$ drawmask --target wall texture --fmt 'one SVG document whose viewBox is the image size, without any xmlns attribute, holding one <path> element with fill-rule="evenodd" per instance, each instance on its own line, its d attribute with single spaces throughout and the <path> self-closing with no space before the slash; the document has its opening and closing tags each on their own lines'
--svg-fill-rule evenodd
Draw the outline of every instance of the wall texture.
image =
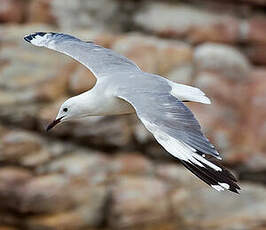
<svg viewBox="0 0 266 230">
<path fill-rule="evenodd" d="M 103 0 L 1 0 L 0 5 L 0 230 L 25 230 L 136 229 L 174 230 L 178 229 L 259 230 L 266 229 L 266 125 L 266 13 L 266 0 L 209 1 L 199 0 L 187 1 Z M 54 118 L 61 103 L 67 98 L 92 88 L 96 79 L 87 69 L 66 56 L 44 49 L 31 46 L 23 41 L 23 36 L 36 31 L 58 31 L 73 34 L 85 40 L 90 40 L 121 53 L 134 61 L 145 71 L 159 74 L 174 81 L 199 87 L 212 99 L 212 105 L 188 103 L 202 125 L 203 130 L 221 153 L 225 164 L 240 178 L 241 194 L 219 193 L 208 187 L 184 169 L 158 145 L 134 115 L 110 117 L 96 117 L 65 123 L 49 133 L 44 132 L 46 125 Z"/>
</svg>

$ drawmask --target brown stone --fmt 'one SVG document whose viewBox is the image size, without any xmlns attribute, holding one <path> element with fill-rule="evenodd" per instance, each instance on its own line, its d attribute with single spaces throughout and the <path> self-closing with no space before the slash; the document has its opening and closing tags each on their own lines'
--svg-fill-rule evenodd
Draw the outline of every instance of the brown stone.
<svg viewBox="0 0 266 230">
<path fill-rule="evenodd" d="M 152 173 L 153 169 L 152 164 L 148 159 L 138 153 L 120 153 L 112 160 L 111 169 L 113 173 L 118 174 L 148 174 Z"/>
<path fill-rule="evenodd" d="M 233 43 L 239 41 L 239 22 L 238 18 L 229 15 L 224 8 L 221 10 L 219 7 L 219 11 L 214 9 L 216 7 L 200 7 L 190 4 L 173 4 L 166 2 L 152 2 L 154 3 L 144 4 L 143 9 L 137 12 L 133 19 L 136 24 L 147 30 L 165 37 L 185 38 L 194 43 L 204 42 L 207 41 L 220 42 Z"/>
<path fill-rule="evenodd" d="M 71 2 L 71 4 L 66 4 L 60 0 L 54 0 L 50 2 L 53 14 L 56 19 L 57 25 L 65 30 L 71 30 L 74 28 L 84 28 L 87 32 L 89 28 L 96 28 L 101 30 L 103 28 L 107 28 L 112 31 L 120 29 L 121 25 L 125 19 L 125 17 L 117 1 L 112 1 L 100 0 L 91 2 L 85 1 L 86 2 L 80 1 Z M 129 16 L 125 14 L 127 17 Z"/>
<path fill-rule="evenodd" d="M 0 172 L 0 180 L 1 186 L 6 185 L 17 185 L 22 184 L 32 178 L 32 173 L 28 170 L 17 167 L 11 167 L 5 166 L 7 167 L 1 167 Z"/>
<path fill-rule="evenodd" d="M 0 22 L 19 23 L 23 22 L 26 11 L 26 3 L 25 1 L 15 0 L 1 0 L 0 9 Z"/>
<path fill-rule="evenodd" d="M 8 128 L 5 127 L 0 125 L 0 137 L 1 137 L 7 133 L 8 132 Z"/>
<path fill-rule="evenodd" d="M 141 224 L 144 224 L 166 220 L 169 215 L 169 206 L 167 196 L 167 186 L 163 182 L 158 180 L 154 178 L 144 177 L 134 177 L 124 176 L 120 177 L 113 189 L 113 205 L 110 211 L 111 212 L 108 218 L 109 218 L 110 226 L 116 229 L 120 228 L 137 226 Z"/>
<path fill-rule="evenodd" d="M 88 226 L 84 223 L 82 208 L 81 210 L 73 210 L 60 213 L 52 214 L 48 215 L 50 214 L 45 215 L 32 217 L 27 219 L 26 222 L 27 229 L 33 230 L 42 228 L 43 229 L 64 230 L 77 230 Z"/>
<path fill-rule="evenodd" d="M 20 218 L 16 215 L 14 215 L 4 210 L 0 212 L 0 226 L 10 227 L 12 230 L 12 227 L 17 226 L 21 226 L 22 220 L 21 222 L 21 218 Z"/>
<path fill-rule="evenodd" d="M 159 47 L 158 58 L 158 64 L 157 68 L 158 68 L 157 72 L 163 75 L 167 73 L 171 70 L 175 68 L 181 67 L 188 64 L 192 62 L 193 56 L 191 46 L 190 48 L 187 44 L 180 42 L 171 42 L 168 44 L 164 46 L 166 47 L 160 48 Z"/>
<path fill-rule="evenodd" d="M 12 104 L 15 104 L 17 102 L 16 97 L 15 95 L 9 92 L 0 92 L 0 105 L 3 106 L 8 106 Z"/>
<path fill-rule="evenodd" d="M 257 17 L 250 19 L 247 26 L 248 28 L 246 37 L 247 41 L 258 44 L 266 44 L 266 33 L 265 29 L 266 25 L 266 17 Z"/>
<path fill-rule="evenodd" d="M 254 5 L 252 4 L 260 6 L 265 6 L 266 5 L 266 1 L 264 0 L 237 0 L 237 1 L 250 4 Z"/>
<path fill-rule="evenodd" d="M 250 60 L 255 64 L 262 65 L 266 65 L 266 45 L 262 44 L 261 45 L 257 44 L 258 45 L 251 45 L 247 47 L 244 51 Z"/>
<path fill-rule="evenodd" d="M 45 165 L 38 167 L 38 172 L 43 174 L 31 178 L 13 188 L 13 191 L 16 195 L 16 206 L 11 206 L 13 210 L 22 213 L 53 213 L 71 209 L 86 204 L 84 203 L 90 204 L 89 207 L 93 209 L 98 207 L 99 208 L 103 206 L 107 196 L 107 190 L 105 184 L 108 178 L 108 162 L 106 157 L 100 154 L 88 154 L 88 152 L 80 151 L 69 154 L 64 157 L 56 159 Z M 95 211 L 92 210 L 90 215 L 101 215 L 99 214 L 91 214 Z"/>
<path fill-rule="evenodd" d="M 93 184 L 97 185 L 106 181 L 109 171 L 110 160 L 107 156 L 102 154 L 98 152 L 94 153 L 93 151 L 77 150 L 75 152 L 71 152 L 71 154 L 66 155 L 54 160 L 38 169 L 43 173 L 64 173 L 64 175 L 72 176 L 76 176 L 80 178 L 86 179 L 86 183 L 93 185 Z"/>
<path fill-rule="evenodd" d="M 58 174 L 48 174 L 50 175 L 36 177 L 32 179 L 19 188 L 19 204 L 17 207 L 13 207 L 19 212 L 24 213 L 50 213 L 61 212 L 64 210 L 68 210 L 86 203 L 91 203 L 95 199 L 94 204 L 91 204 L 91 208 L 101 207 L 104 203 L 107 195 L 107 191 L 105 186 L 95 185 L 97 184 L 91 185 L 88 179 L 87 180 L 83 177 L 69 177 Z"/>
<path fill-rule="evenodd" d="M 17 228 L 8 226 L 0 226 L 0 230 L 17 230 Z"/>
<path fill-rule="evenodd" d="M 33 230 L 38 229 L 43 229 L 66 230 L 75 230 L 87 228 L 96 227 L 102 223 L 103 219 L 102 211 L 103 206 L 99 206 L 95 205 L 97 203 L 97 199 L 95 195 L 95 200 L 89 204 L 82 205 L 74 209 L 63 212 L 61 212 L 54 214 L 38 215 L 40 216 L 31 217 L 26 220 L 27 229 Z"/>
<path fill-rule="evenodd" d="M 247 58 L 238 50 L 231 46 L 213 43 L 206 43 L 196 47 L 194 53 L 194 62 L 196 66 L 196 71 L 211 71 L 227 78 L 234 80 L 238 80 L 245 79 L 249 74 L 251 69 L 250 64 Z"/>
<path fill-rule="evenodd" d="M 78 65 L 76 69 L 72 75 L 69 80 L 69 89 L 72 94 L 79 94 L 91 89 L 95 84 L 96 82 L 96 78 L 89 70 L 89 69 L 84 66 L 80 64 L 81 65 Z"/>
<path fill-rule="evenodd" d="M 123 35 L 120 35 L 108 33 L 102 33 L 98 34 L 94 39 L 94 41 L 97 45 L 98 44 L 106 48 L 111 48 L 114 43 L 118 40 L 124 37 Z"/>
<path fill-rule="evenodd" d="M 63 97 L 62 99 L 61 97 L 53 103 L 49 104 L 46 105 L 40 108 L 36 116 L 37 116 L 40 121 L 41 121 L 42 125 L 41 129 L 43 130 L 47 127 L 49 123 L 55 119 L 59 109 L 61 105 L 67 98 Z"/>
<path fill-rule="evenodd" d="M 57 73 L 55 77 L 51 79 L 51 78 L 45 81 L 37 87 L 36 91 L 37 93 L 37 100 L 42 101 L 52 101 L 63 95 L 66 91 L 71 73 L 75 70 L 75 64 L 76 63 L 72 62 L 63 66 L 62 70 Z"/>
<path fill-rule="evenodd" d="M 152 72 L 156 72 L 157 70 L 157 66 L 156 59 L 150 57 L 152 56 L 157 58 L 157 51 L 156 47 L 152 44 L 146 43 L 141 42 L 141 37 L 137 36 L 131 36 L 129 37 L 124 37 L 116 41 L 113 45 L 113 49 L 122 54 L 126 56 L 138 65 L 143 71 Z"/>
<path fill-rule="evenodd" d="M 34 0 L 36 1 L 31 1 L 28 14 L 29 15 L 27 19 L 29 22 L 36 23 L 54 24 L 55 23 L 55 19 L 52 12 L 51 11 L 51 1 L 53 0 Z"/>
<path fill-rule="evenodd" d="M 30 133 L 25 132 L 16 130 L 17 131 L 9 132 L 1 138 L 0 148 L 1 152 L 0 156 L 0 160 L 15 162 L 15 161 L 19 161 L 19 159 L 31 153 L 39 151 L 41 147 L 41 143 L 39 138 Z"/>
<path fill-rule="evenodd" d="M 113 49 L 122 54 L 126 56 L 137 64 L 144 71 L 152 73 L 157 73 L 163 75 L 167 74 L 168 72 L 177 67 L 188 64 L 192 61 L 192 51 L 190 46 L 184 43 L 176 41 L 167 42 L 167 41 L 153 37 L 149 37 L 136 34 L 131 34 L 133 35 L 126 36 L 116 41 L 113 46 Z"/>
<path fill-rule="evenodd" d="M 180 165 L 178 161 L 174 162 L 176 163 L 166 163 L 157 165 L 155 171 L 155 175 L 160 179 L 163 181 L 168 183 L 172 190 L 173 189 L 186 187 L 190 187 L 190 189 L 196 189 L 200 186 L 204 187 L 204 183 L 200 181 L 200 179 L 195 176 L 189 171 L 184 167 Z"/>
<path fill-rule="evenodd" d="M 200 187 L 197 189 L 181 190 L 179 189 L 172 195 L 173 214 L 182 219 L 185 228 L 192 229 L 208 229 L 206 230 L 217 229 L 221 230 L 228 229 L 236 229 L 232 226 L 236 226 L 240 229 L 257 229 L 256 227 L 262 226 L 265 221 L 265 204 L 266 200 L 264 194 L 266 189 L 261 186 L 257 186 L 249 184 L 242 184 L 241 195 L 237 196 L 234 194 L 227 192 L 218 192 L 207 187 Z M 218 208 L 214 209 L 214 207 L 220 207 Z"/>
<path fill-rule="evenodd" d="M 214 104 L 217 103 L 221 103 L 221 104 L 233 107 L 239 106 L 241 105 L 246 104 L 245 99 L 247 99 L 247 97 L 245 93 L 248 80 L 246 79 L 241 81 L 237 81 L 230 79 L 226 78 L 224 75 L 211 73 L 211 72 L 204 71 L 199 73 L 196 77 L 193 85 L 201 89 L 210 99 Z M 213 106 L 211 105 L 206 108 Z M 218 88 L 216 87 L 219 86 Z"/>
<path fill-rule="evenodd" d="M 173 69 L 165 75 L 166 78 L 172 81 L 182 84 L 191 85 L 194 73 L 194 65 L 191 63 L 189 63 L 189 64 L 177 67 Z"/>
<path fill-rule="evenodd" d="M 32 178 L 32 174 L 29 170 L 23 169 L 16 167 L 9 167 L 5 166 L 7 167 L 2 167 L 0 170 L 0 194 L 1 204 L 0 202 L 1 209 L 16 209 L 18 206 L 20 201 L 19 194 L 19 188 Z"/>
<path fill-rule="evenodd" d="M 37 167 L 41 165 L 46 163 L 47 162 L 52 159 L 52 154 L 49 150 L 49 148 L 46 149 L 43 145 L 43 148 L 40 150 L 36 152 L 31 153 L 24 156 L 20 159 L 19 158 L 19 163 L 21 166 L 33 168 L 31 167 Z"/>
<path fill-rule="evenodd" d="M 19 193 L 19 206 L 16 207 L 17 211 L 24 213 L 32 212 L 34 213 L 51 212 L 55 212 L 59 210 L 63 210 L 72 206 L 73 204 L 73 200 L 69 200 L 68 191 L 69 179 L 62 175 L 56 174 L 51 174 L 49 175 L 39 176 L 33 178 L 22 186 L 21 186 L 17 192 Z M 38 202 L 35 201 L 38 200 Z"/>
<path fill-rule="evenodd" d="M 187 36 L 190 41 L 194 43 L 200 43 L 208 41 L 212 42 L 223 43 L 234 43 L 238 42 L 239 38 L 239 22 L 236 18 L 232 18 L 228 17 L 222 21 L 208 25 L 198 26 L 192 27 Z"/>
<path fill-rule="evenodd" d="M 249 103 L 250 103 L 248 108 L 246 108 L 245 115 L 246 132 L 247 134 L 246 145 L 249 146 L 251 152 L 255 153 L 260 152 L 265 153 L 266 147 L 265 141 L 266 135 L 265 127 L 263 126 L 266 114 L 266 108 L 265 103 L 266 93 L 265 89 L 266 85 L 265 79 L 266 73 L 266 68 L 259 68 L 253 71 L 248 93 L 249 99 Z M 253 116 L 250 116 L 250 111 L 254 111 Z M 252 130 L 252 132 L 249 131 Z"/>
</svg>

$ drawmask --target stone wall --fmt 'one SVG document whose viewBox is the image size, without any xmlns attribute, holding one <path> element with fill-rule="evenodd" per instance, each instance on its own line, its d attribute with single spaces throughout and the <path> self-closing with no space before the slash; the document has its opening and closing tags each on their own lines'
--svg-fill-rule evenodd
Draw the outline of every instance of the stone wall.
<svg viewBox="0 0 266 230">
<path fill-rule="evenodd" d="M 265 0 L 206 1 L 200 0 L 185 1 L 103 0 L 66 0 L 1 0 L 0 5 L 0 198 L 0 230 L 27 229 L 33 230 L 46 229 L 52 230 L 107 229 L 137 229 L 174 230 L 178 229 L 259 230 L 265 229 L 266 217 L 265 213 L 266 201 L 265 177 L 266 165 L 266 130 L 265 126 L 266 104 L 266 29 Z M 45 133 L 45 127 L 54 118 L 61 103 L 67 98 L 93 88 L 96 79 L 87 69 L 68 57 L 49 50 L 31 46 L 23 41 L 24 35 L 36 31 L 60 31 L 72 34 L 86 40 L 90 40 L 121 53 L 134 61 L 145 71 L 159 74 L 174 81 L 199 87 L 211 98 L 212 105 L 187 103 L 201 123 L 203 130 L 222 155 L 224 164 L 231 169 L 240 180 L 241 194 L 221 193 L 214 191 L 184 169 L 158 145 L 135 116 L 93 117 L 62 124 L 49 133 Z"/>
</svg>

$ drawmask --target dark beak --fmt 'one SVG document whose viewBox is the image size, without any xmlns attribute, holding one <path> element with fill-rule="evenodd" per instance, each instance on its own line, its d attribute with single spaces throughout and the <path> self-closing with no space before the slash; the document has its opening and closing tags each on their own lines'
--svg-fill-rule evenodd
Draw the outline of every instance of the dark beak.
<svg viewBox="0 0 266 230">
<path fill-rule="evenodd" d="M 61 122 L 61 119 L 65 116 L 61 117 L 57 119 L 50 123 L 46 129 L 47 132 L 54 127 L 59 123 Z"/>
</svg>

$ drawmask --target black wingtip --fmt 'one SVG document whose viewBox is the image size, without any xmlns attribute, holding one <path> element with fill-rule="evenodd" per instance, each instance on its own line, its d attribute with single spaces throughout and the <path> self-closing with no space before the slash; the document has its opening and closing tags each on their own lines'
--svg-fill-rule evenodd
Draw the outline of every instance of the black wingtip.
<svg viewBox="0 0 266 230">
<path fill-rule="evenodd" d="M 210 186 L 214 188 L 219 191 L 226 190 L 239 194 L 238 190 L 242 189 L 236 184 L 236 180 L 234 176 L 224 167 L 220 165 L 219 166 L 221 167 L 222 171 L 217 171 L 212 169 L 212 168 L 205 164 L 201 162 L 201 164 L 205 166 L 203 167 L 199 167 L 201 166 L 185 161 L 181 161 L 184 166 L 206 183 Z M 225 184 L 229 187 L 228 188 L 224 187 L 220 184 Z M 223 187 L 223 189 L 217 189 L 217 187 L 220 188 Z"/>
<path fill-rule="evenodd" d="M 24 37 L 24 40 L 30 43 L 31 43 L 32 38 L 33 39 L 38 35 L 42 37 L 43 36 L 48 33 L 44 32 L 37 32 L 32 34 L 31 34 Z"/>
<path fill-rule="evenodd" d="M 31 43 L 32 38 L 33 40 L 32 35 L 28 35 L 24 37 L 24 40 L 30 43 Z"/>
</svg>

